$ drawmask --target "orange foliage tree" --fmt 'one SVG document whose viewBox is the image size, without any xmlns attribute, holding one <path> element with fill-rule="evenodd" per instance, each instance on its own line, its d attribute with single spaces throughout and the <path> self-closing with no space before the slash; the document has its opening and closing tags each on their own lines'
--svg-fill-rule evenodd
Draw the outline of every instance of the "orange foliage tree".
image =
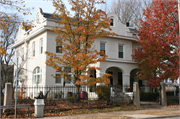
<svg viewBox="0 0 180 119">
<path fill-rule="evenodd" d="M 9 25 L 13 24 L 11 23 L 15 21 L 18 22 L 23 22 L 21 21 L 17 21 L 17 13 L 22 13 L 24 15 L 32 14 L 30 13 L 30 9 L 26 8 L 25 1 L 21 0 L 16 0 L 18 1 L 12 0 L 1 0 L 0 3 L 1 10 L 0 13 L 0 28 L 2 32 L 4 32 L 9 33 L 8 29 Z M 6 54 L 6 52 L 1 44 L 2 44 L 2 40 L 0 43 L 0 55 L 2 55 Z M 7 11 L 7 9 L 12 11 L 11 12 L 11 13 Z M 4 36 L 0 35 L 1 38 L 4 38 L 2 37 Z M 25 23 L 26 25 L 28 21 L 26 21 Z M 14 27 L 16 27 L 15 25 Z"/>
<path fill-rule="evenodd" d="M 90 66 L 90 64 L 95 64 L 98 62 L 104 62 L 107 56 L 103 53 L 105 52 L 100 52 L 94 49 L 93 48 L 94 39 L 99 37 L 103 37 L 116 34 L 110 32 L 110 20 L 107 16 L 106 13 L 99 9 L 96 9 L 95 5 L 105 3 L 101 0 L 97 1 L 98 0 L 69 0 L 69 4 L 71 5 L 71 12 L 67 10 L 65 5 L 62 0 L 53 0 L 53 5 L 56 9 L 54 13 L 53 12 L 54 17 L 57 17 L 59 26 L 51 29 L 58 34 L 55 40 L 63 47 L 58 50 L 62 51 L 63 55 L 62 57 L 55 54 L 47 51 L 46 54 L 50 57 L 46 61 L 47 65 L 52 67 L 61 74 L 60 77 L 64 76 L 65 80 L 67 79 L 67 72 L 61 67 L 66 66 L 71 68 L 71 72 L 74 76 L 73 78 L 69 78 L 76 86 L 79 92 L 80 85 L 93 85 L 97 83 L 103 83 L 106 85 L 110 83 L 109 78 L 110 74 L 105 74 L 101 77 L 95 78 L 88 76 L 90 70 L 100 70 L 100 67 Z"/>
<path fill-rule="evenodd" d="M 178 7 L 177 0 L 153 0 L 153 1 L 150 8 L 147 8 L 144 12 L 144 16 L 145 16 L 144 20 L 141 20 L 141 26 L 143 26 L 139 29 L 139 33 L 138 42 L 141 46 L 137 49 L 135 49 L 135 54 L 131 56 L 138 62 L 139 66 L 142 70 L 139 75 L 139 78 L 143 80 L 148 80 L 147 85 L 150 85 L 155 88 L 165 79 L 169 79 L 173 81 L 179 77 L 179 44 L 179 32 L 178 27 L 179 29 L 178 20 Z"/>
</svg>

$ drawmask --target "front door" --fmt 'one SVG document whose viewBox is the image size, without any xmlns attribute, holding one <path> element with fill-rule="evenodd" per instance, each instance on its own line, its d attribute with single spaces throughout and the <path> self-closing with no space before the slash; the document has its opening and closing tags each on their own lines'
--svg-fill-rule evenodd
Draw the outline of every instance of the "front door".
<svg viewBox="0 0 180 119">
<path fill-rule="evenodd" d="M 110 78 L 110 84 L 113 85 L 113 77 L 113 72 L 112 71 L 108 71 L 108 74 L 111 74 L 112 76 L 108 77 Z"/>
</svg>

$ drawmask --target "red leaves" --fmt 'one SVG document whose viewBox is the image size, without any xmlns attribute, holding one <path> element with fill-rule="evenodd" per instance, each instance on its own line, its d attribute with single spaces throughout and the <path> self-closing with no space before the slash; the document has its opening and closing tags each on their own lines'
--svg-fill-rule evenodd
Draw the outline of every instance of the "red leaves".
<svg viewBox="0 0 180 119">
<path fill-rule="evenodd" d="M 138 62 L 139 66 L 142 70 L 140 74 L 141 79 L 148 80 L 147 84 L 152 86 L 155 87 L 159 85 L 159 84 L 162 80 L 170 78 L 171 80 L 179 78 L 178 77 L 178 71 L 179 71 L 178 67 L 179 63 L 178 61 L 179 55 L 178 57 L 179 49 L 178 51 L 179 45 L 178 20 L 177 1 L 170 1 L 154 0 L 150 8 L 148 8 L 144 11 L 145 19 L 141 21 L 141 26 L 142 26 L 139 30 L 138 43 L 142 46 L 134 50 L 136 54 L 132 55 L 132 56 L 134 60 Z"/>
</svg>

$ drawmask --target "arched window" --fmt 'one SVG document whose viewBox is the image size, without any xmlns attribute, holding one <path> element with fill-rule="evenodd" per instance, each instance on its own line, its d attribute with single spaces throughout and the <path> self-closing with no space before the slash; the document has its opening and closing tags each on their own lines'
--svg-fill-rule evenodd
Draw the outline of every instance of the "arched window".
<svg viewBox="0 0 180 119">
<path fill-rule="evenodd" d="M 37 85 L 42 83 L 42 72 L 40 68 L 41 67 L 36 67 L 33 72 L 33 84 L 36 84 Z"/>
<path fill-rule="evenodd" d="M 110 21 L 110 26 L 114 26 L 114 19 L 112 18 L 110 18 L 111 22 Z"/>
</svg>

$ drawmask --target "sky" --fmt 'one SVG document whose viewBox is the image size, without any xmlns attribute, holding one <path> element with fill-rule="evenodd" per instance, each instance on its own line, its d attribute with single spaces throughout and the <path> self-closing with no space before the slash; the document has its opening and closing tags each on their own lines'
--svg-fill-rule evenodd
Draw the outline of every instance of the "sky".
<svg viewBox="0 0 180 119">
<path fill-rule="evenodd" d="M 33 11 L 32 9 L 31 11 L 32 15 L 25 16 L 26 21 L 27 19 L 29 20 L 33 20 L 35 16 L 36 11 L 39 7 L 42 8 L 43 12 L 48 13 L 53 13 L 55 9 L 52 5 L 52 2 L 51 1 L 37 0 L 25 0 L 25 3 L 27 8 L 31 8 L 34 7 Z M 68 0 L 63 0 L 67 7 L 68 8 L 70 8 L 70 5 L 68 4 Z M 104 5 L 100 5 L 98 6 L 97 7 L 97 8 L 101 8 L 102 9 L 106 7 Z M 107 4 L 110 5 L 112 0 L 106 0 Z"/>
</svg>

